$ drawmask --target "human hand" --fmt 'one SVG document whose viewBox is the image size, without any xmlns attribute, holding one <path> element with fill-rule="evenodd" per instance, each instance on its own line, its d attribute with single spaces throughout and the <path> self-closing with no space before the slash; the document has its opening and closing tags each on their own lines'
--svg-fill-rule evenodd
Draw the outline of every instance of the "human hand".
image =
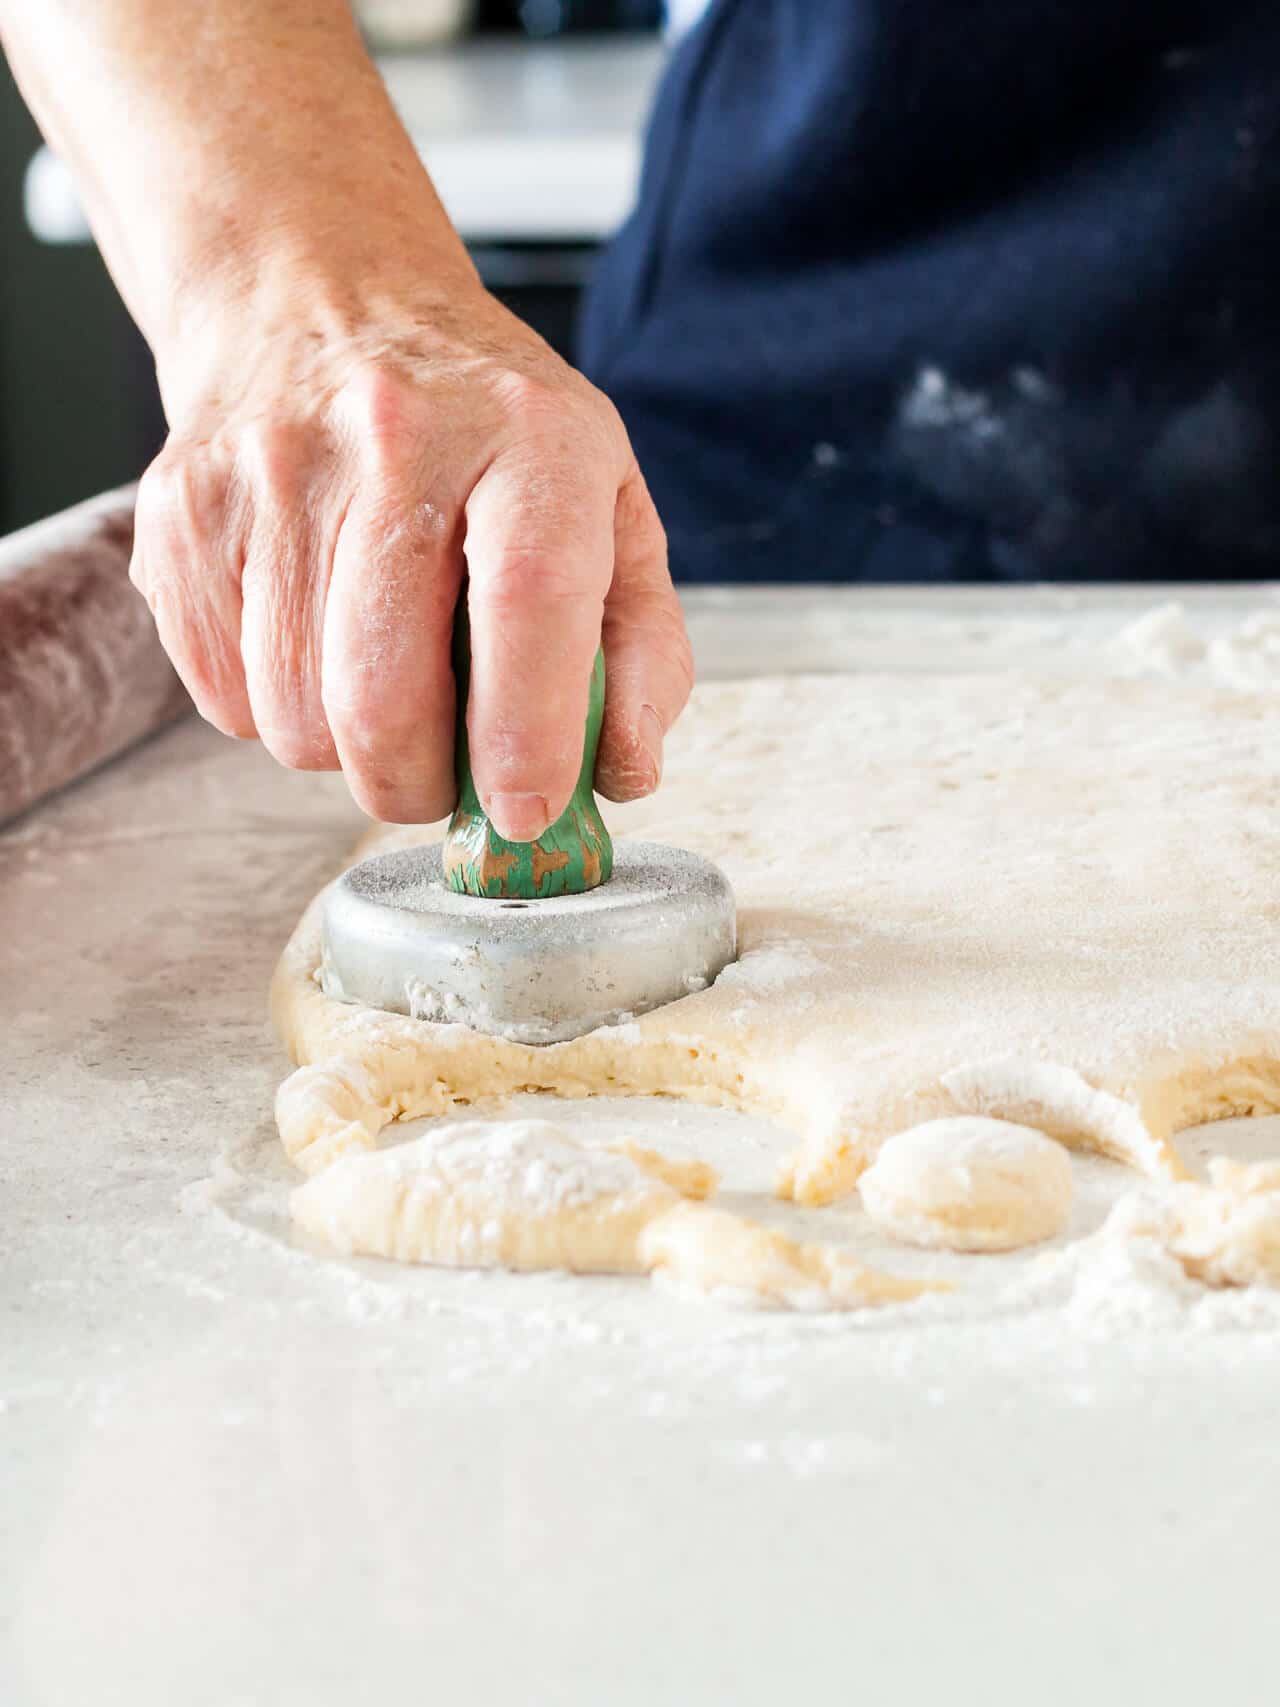
<svg viewBox="0 0 1280 1707">
<path fill-rule="evenodd" d="M 607 399 L 484 291 L 467 265 L 425 290 L 415 277 L 348 270 L 361 284 L 297 273 L 186 321 L 183 338 L 157 354 L 171 437 L 140 486 L 132 577 L 152 607 L 162 641 L 202 715 L 228 735 L 259 738 L 282 764 L 297 769 L 342 769 L 359 805 L 385 822 L 434 821 L 454 803 L 451 621 L 466 567 L 473 657 L 469 725 L 472 765 L 481 801 L 502 836 L 533 841 L 567 806 L 580 767 L 590 668 L 601 637 L 607 658 L 607 705 L 596 774 L 601 791 L 617 801 L 649 793 L 660 778 L 663 737 L 689 696 L 692 657 L 666 563 L 664 535 L 618 415 Z"/>
</svg>

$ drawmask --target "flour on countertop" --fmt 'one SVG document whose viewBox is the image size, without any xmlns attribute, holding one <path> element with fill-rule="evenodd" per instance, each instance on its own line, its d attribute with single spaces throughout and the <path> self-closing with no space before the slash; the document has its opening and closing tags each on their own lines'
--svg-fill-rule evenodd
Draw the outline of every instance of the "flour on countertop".
<svg viewBox="0 0 1280 1707">
<path fill-rule="evenodd" d="M 1151 609 L 1124 626 L 1105 648 L 1107 661 L 1119 675 L 1138 677 L 1199 678 L 1214 681 L 1230 689 L 1247 692 L 1280 688 L 1280 612 L 1265 609 L 1248 616 L 1233 630 L 1208 636 L 1192 621 L 1184 604 L 1173 601 Z"/>
<path fill-rule="evenodd" d="M 1245 691 L 1262 690 L 1280 685 L 1280 612 L 1259 612 L 1248 618 L 1233 634 L 1217 637 L 1210 642 L 1208 652 L 1209 671 L 1226 685 Z"/>
<path fill-rule="evenodd" d="M 241 1615 L 250 1552 L 266 1629 L 293 1605 L 300 1521 L 316 1556 L 337 1562 L 323 1606 L 304 1594 L 278 1673 L 287 1695 L 310 1624 L 343 1640 L 367 1587 L 419 1583 L 431 1547 L 529 1570 L 525 1628 L 537 1645 L 547 1610 L 535 1567 L 552 1532 L 589 1598 L 601 1537 L 621 1540 L 628 1578 L 658 1584 L 653 1615 L 698 1604 L 710 1571 L 734 1572 L 732 1603 L 750 1607 L 762 1557 L 775 1560 L 797 1590 L 780 1657 L 825 1651 L 846 1599 L 830 1546 L 867 1565 L 894 1618 L 875 1638 L 883 1695 L 926 1618 L 942 1622 L 944 1656 L 920 1698 L 946 1700 L 951 1657 L 972 1652 L 975 1615 L 1012 1697 L 1043 1655 L 1091 1652 L 1070 1594 L 1041 1641 L 1036 1584 L 1077 1584 L 1102 1645 L 1094 1672 L 1057 1680 L 1062 1699 L 1104 1699 L 1117 1674 L 1249 1698 L 1266 1634 L 1267 1478 L 1280 1393 L 1280 1289 L 1209 1289 L 1150 1238 L 1095 1237 L 1134 1176 L 1106 1158 L 1073 1151 L 1073 1221 L 1045 1255 L 971 1256 L 906 1250 L 881 1237 L 852 1195 L 823 1215 L 771 1197 L 771 1172 L 793 1135 L 765 1118 L 664 1098 L 512 1098 L 443 1117 L 554 1118 L 586 1145 L 626 1136 L 721 1168 L 724 1202 L 795 1237 L 838 1241 L 869 1265 L 952 1280 L 956 1292 L 843 1316 L 715 1312 L 633 1279 L 448 1271 L 332 1254 L 289 1221 L 290 1166 L 266 1112 L 281 1058 L 260 1017 L 260 988 L 285 925 L 360 830 L 340 778 L 284 773 L 252 745 L 231 743 L 191 721 L 0 835 L 9 1052 L 0 1148 L 23 1325 L 0 1353 L 14 1535 L 29 1536 L 15 1605 L 25 1657 L 69 1700 L 92 1700 L 99 1656 L 151 1655 L 159 1695 L 183 1650 Z M 942 882 L 900 911 L 884 852 L 902 826 L 899 740 L 875 695 L 848 732 L 867 834 L 848 861 L 846 909 L 862 917 L 857 963 L 906 1007 L 976 957 L 964 878 L 1017 910 L 1055 859 L 1081 870 L 1082 905 L 1037 915 L 1073 980 L 1069 1001 L 1024 1035 L 982 1043 L 955 1001 L 953 1067 L 1005 1050 L 1054 1060 L 1054 1028 L 1084 1003 L 1125 1024 L 1102 933 L 1086 929 L 1090 905 L 1109 929 L 1143 893 L 1142 850 L 1023 839 L 998 782 L 1034 729 L 1024 676 L 1055 675 L 1073 731 L 1111 758 L 1105 703 L 1075 692 L 1137 596 L 1128 590 L 849 589 L 792 599 L 758 656 L 828 669 L 894 666 L 926 686 L 922 764 L 970 739 L 975 759 L 936 765 L 996 830 L 985 853 L 966 825 L 946 850 Z M 1232 882 L 1240 840 L 1275 848 L 1274 709 L 1237 695 L 1239 749 L 1174 842 L 1190 876 L 1215 897 L 1212 928 L 1189 911 L 1148 922 L 1176 972 L 1183 938 L 1223 931 L 1232 980 L 1265 1018 L 1273 957 L 1250 949 L 1245 925 L 1277 899 L 1261 865 L 1251 891 Z M 1007 730 L 993 764 L 962 685 L 963 728 L 948 727 L 932 671 L 1007 672 L 1008 703 L 992 690 L 982 716 Z M 1197 1176 L 1209 1154 L 1280 1155 L 1280 1120 L 1238 1121 L 1181 1135 L 1178 1150 Z M 705 634 L 755 632 L 769 597 L 737 592 L 699 606 Z M 1189 1000 L 1212 1047 L 1216 998 L 1237 1001 L 1227 981 L 1165 989 L 1164 1032 Z M 1239 590 L 1187 595 L 1192 622 L 1238 627 Z M 999 1015 L 1001 974 L 1035 943 L 997 939 L 981 1016 Z M 1137 751 L 1129 771 L 1135 799 L 1163 815 L 1165 782 Z M 698 1544 L 671 1559 L 670 1526 L 651 1521 L 655 1486 Z M 1202 1632 L 1190 1664 L 1149 1635 L 1185 1623 Z M 107 1524 L 123 1550 L 111 1573 L 83 1543 Z M 785 824 L 769 819 L 781 910 L 787 907 Z M 824 1064 L 817 1050 L 791 1069 L 811 1089 Z M 1186 682 L 1173 678 L 1172 714 L 1185 736 Z M 1054 830 L 1061 807 L 1047 788 L 1035 811 Z M 1032 1587 L 1008 1603 L 1009 1560 Z M 174 1652 L 153 1653 L 158 1605 Z M 848 1100 L 848 1080 L 831 1089 L 832 1126 Z M 423 1131 L 409 1121 L 381 1133 L 384 1145 Z M 875 1075 L 881 1058 L 870 1048 L 850 1066 Z M 994 857 L 1012 827 L 1019 860 Z M 1098 1061 L 1064 1061 L 1092 1084 Z M 201 1188 L 222 1146 L 226 1171 Z M 777 938 L 797 939 L 794 909 Z"/>
</svg>

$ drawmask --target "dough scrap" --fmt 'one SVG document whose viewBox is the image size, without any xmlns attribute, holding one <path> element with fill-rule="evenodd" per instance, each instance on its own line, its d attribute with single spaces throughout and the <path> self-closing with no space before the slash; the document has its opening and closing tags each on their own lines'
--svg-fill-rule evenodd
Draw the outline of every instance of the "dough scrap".
<svg viewBox="0 0 1280 1707">
<path fill-rule="evenodd" d="M 563 1269 L 575 1272 L 641 1272 L 637 1254 L 639 1235 L 648 1222 L 679 1202 L 678 1191 L 629 1156 L 606 1149 L 587 1149 L 550 1121 L 520 1121 L 500 1123 L 467 1122 L 373 1154 L 356 1151 L 324 1170 L 291 1195 L 293 1219 L 337 1250 L 419 1263 L 518 1270 Z"/>
<path fill-rule="evenodd" d="M 339 1252 L 458 1267 L 630 1274 L 655 1273 L 683 1289 L 762 1307 L 802 1310 L 854 1309 L 909 1300 L 938 1287 L 929 1283 L 878 1275 L 840 1251 L 798 1242 L 696 1201 L 715 1188 L 714 1172 L 702 1164 L 680 1164 L 630 1144 L 595 1148 L 583 1146 L 553 1122 L 466 1122 L 382 1152 L 352 1151 L 292 1193 L 292 1216 L 307 1231 Z"/>
<path fill-rule="evenodd" d="M 1163 1192 L 1130 1193 L 1115 1206 L 1104 1227 L 1105 1237 L 1151 1239 L 1178 1261 L 1189 1276 L 1213 1287 L 1245 1287 L 1257 1284 L 1280 1285 L 1280 1161 L 1247 1164 L 1220 1157 L 1209 1161 L 1209 1183 L 1183 1182 Z"/>
<path fill-rule="evenodd" d="M 866 1267 L 846 1251 L 814 1243 L 802 1243 L 727 1212 L 687 1203 L 649 1223 L 640 1238 L 640 1256 L 647 1270 L 676 1287 L 735 1304 L 806 1311 L 850 1310 L 908 1301 L 926 1294 L 951 1290 L 946 1284 L 887 1275 Z"/>
<path fill-rule="evenodd" d="M 1052 1238 L 1067 1225 L 1073 1200 L 1070 1162 L 1061 1146 L 1038 1131 L 1003 1120 L 957 1116 L 924 1123 L 889 1139 L 858 1183 L 864 1206 L 872 1219 L 888 1233 L 911 1244 L 973 1252 L 1007 1251 Z"/>
<path fill-rule="evenodd" d="M 800 1144 L 779 1175 L 781 1194 L 815 1205 L 851 1191 L 888 1136 L 926 1121 L 965 1112 L 1001 1115 L 1116 1156 L 1155 1180 L 1184 1177 L 1171 1140 L 1177 1130 L 1217 1117 L 1280 1111 L 1280 986 L 1269 971 L 1280 949 L 1280 911 L 1274 896 L 1280 766 L 1274 694 L 1230 692 L 1203 682 L 1059 679 L 1006 675 L 777 678 L 704 685 L 670 740 L 663 790 L 614 814 L 614 829 L 688 846 L 720 863 L 739 902 L 740 960 L 709 988 L 624 1025 L 542 1049 L 331 1001 L 319 990 L 320 903 L 308 908 L 283 954 L 273 984 L 273 1017 L 297 1067 L 276 1100 L 285 1150 L 308 1173 L 372 1150 L 386 1124 L 528 1089 L 568 1096 L 664 1094 L 743 1110 L 790 1127 Z M 357 854 L 437 840 L 440 827 L 373 830 Z"/>
</svg>

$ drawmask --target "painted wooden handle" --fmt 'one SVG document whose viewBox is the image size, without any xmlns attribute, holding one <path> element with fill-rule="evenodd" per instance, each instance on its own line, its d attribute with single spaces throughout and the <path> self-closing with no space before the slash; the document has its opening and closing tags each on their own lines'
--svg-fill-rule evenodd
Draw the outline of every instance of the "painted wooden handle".
<svg viewBox="0 0 1280 1707">
<path fill-rule="evenodd" d="M 603 653 L 598 651 L 592 671 L 581 768 L 573 796 L 562 815 L 533 843 L 511 842 L 500 836 L 481 807 L 471 768 L 466 718 L 470 676 L 470 638 L 464 591 L 458 602 L 454 631 L 453 662 L 457 688 L 456 741 L 457 804 L 442 844 L 445 879 L 455 892 L 516 902 L 587 891 L 606 881 L 612 873 L 613 847 L 593 792 L 594 769 L 604 709 L 605 671 Z"/>
</svg>

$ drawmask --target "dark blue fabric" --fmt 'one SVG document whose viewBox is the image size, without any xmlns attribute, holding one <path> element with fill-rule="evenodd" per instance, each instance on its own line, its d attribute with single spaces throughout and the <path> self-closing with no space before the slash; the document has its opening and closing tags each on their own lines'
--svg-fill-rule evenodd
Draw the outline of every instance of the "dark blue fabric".
<svg viewBox="0 0 1280 1707">
<path fill-rule="evenodd" d="M 601 263 L 584 311 L 579 359 L 621 409 L 669 533 L 673 567 L 682 580 L 857 580 L 1247 578 L 1280 569 L 1280 0 L 718 0 L 676 53 L 652 120 L 638 210 Z"/>
</svg>

